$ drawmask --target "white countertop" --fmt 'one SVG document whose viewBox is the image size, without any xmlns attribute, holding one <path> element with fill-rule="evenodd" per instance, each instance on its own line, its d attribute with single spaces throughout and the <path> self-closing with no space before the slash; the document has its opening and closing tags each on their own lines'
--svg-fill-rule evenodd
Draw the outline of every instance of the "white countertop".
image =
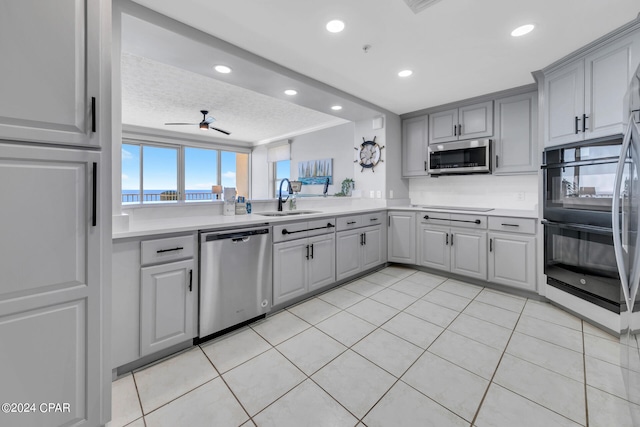
<svg viewBox="0 0 640 427">
<path fill-rule="evenodd" d="M 486 216 L 498 216 L 537 219 L 538 215 L 536 210 L 517 210 L 495 209 L 486 212 L 470 211 L 463 208 L 449 209 L 440 209 L 409 205 L 410 206 L 376 207 L 339 206 L 307 209 L 320 212 L 318 213 L 277 217 L 263 216 L 255 212 L 251 214 L 226 216 L 222 215 L 192 216 L 156 219 L 135 222 L 129 226 L 127 230 L 114 232 L 112 236 L 114 240 L 121 239 L 175 233 L 217 229 L 230 227 L 249 226 L 264 224 L 273 224 L 285 222 L 311 220 L 331 216 L 338 216 L 378 211 L 415 211 L 420 212 L 425 211 L 467 214 Z"/>
</svg>

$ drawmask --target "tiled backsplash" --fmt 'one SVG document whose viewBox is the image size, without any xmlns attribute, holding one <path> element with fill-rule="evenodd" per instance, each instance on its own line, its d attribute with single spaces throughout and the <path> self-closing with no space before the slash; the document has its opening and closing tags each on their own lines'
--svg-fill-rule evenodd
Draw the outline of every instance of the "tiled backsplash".
<svg viewBox="0 0 640 427">
<path fill-rule="evenodd" d="M 516 175 L 506 176 L 484 175 L 464 175 L 460 176 L 444 176 L 437 178 L 410 178 L 409 193 L 412 204 L 425 205 L 457 206 L 472 207 L 487 207 L 505 209 L 530 210 L 535 209 L 538 203 L 538 175 Z"/>
</svg>

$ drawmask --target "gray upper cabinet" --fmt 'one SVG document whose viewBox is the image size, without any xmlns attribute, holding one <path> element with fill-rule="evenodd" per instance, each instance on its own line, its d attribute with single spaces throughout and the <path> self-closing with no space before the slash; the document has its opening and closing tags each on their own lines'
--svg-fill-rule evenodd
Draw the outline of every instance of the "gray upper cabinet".
<svg viewBox="0 0 640 427">
<path fill-rule="evenodd" d="M 427 115 L 404 120 L 402 124 L 402 173 L 404 177 L 427 175 L 427 161 L 428 131 L 429 117 Z"/>
<path fill-rule="evenodd" d="M 52 2 L 44 2 L 36 0 L 4 1 L 1 9 L 0 48 L 2 55 L 2 65 L 0 69 L 0 91 L 2 98 L 0 105 L 0 139 L 80 145 L 98 145 L 98 137 L 92 129 L 94 122 L 92 98 L 98 97 L 98 71 L 100 55 L 99 19 L 102 2 L 82 0 L 60 0 Z"/>
<path fill-rule="evenodd" d="M 537 91 L 495 100 L 496 123 L 494 153 L 494 174 L 537 173 L 537 114 L 538 108 Z"/>
<path fill-rule="evenodd" d="M 631 75 L 639 63 L 640 34 L 632 34 L 623 38 L 600 47 L 581 57 L 545 73 L 544 81 L 545 115 L 545 146 L 550 146 L 623 133 L 623 101 Z"/>
<path fill-rule="evenodd" d="M 493 101 L 486 101 L 486 102 L 464 106 L 457 108 L 429 114 L 429 144 L 439 143 L 476 138 L 489 137 L 493 135 Z"/>
</svg>

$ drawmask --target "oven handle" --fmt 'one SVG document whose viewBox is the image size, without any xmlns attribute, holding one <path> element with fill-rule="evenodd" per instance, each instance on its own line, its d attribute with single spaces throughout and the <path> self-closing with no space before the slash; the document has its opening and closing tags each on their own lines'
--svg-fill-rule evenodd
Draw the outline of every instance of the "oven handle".
<svg viewBox="0 0 640 427">
<path fill-rule="evenodd" d="M 617 168 L 614 182 L 612 206 L 612 217 L 613 235 L 614 251 L 622 288 L 626 303 L 629 304 L 629 280 L 625 263 L 622 247 L 620 224 L 620 220 L 617 213 L 620 212 L 620 202 L 622 178 L 625 162 L 631 139 L 631 125 L 624 137 L 619 158 L 619 162 Z"/>
<path fill-rule="evenodd" d="M 559 228 L 567 229 L 571 230 L 589 232 L 598 234 L 611 235 L 612 231 L 611 228 L 580 224 L 556 222 L 547 220 L 542 220 L 541 223 L 546 226 L 551 226 Z"/>
<path fill-rule="evenodd" d="M 579 161 L 566 162 L 547 164 L 543 164 L 540 169 L 556 169 L 568 167 L 581 166 L 588 166 L 605 164 L 618 163 L 619 159 L 618 155 L 613 157 L 607 157 L 599 159 Z"/>
</svg>

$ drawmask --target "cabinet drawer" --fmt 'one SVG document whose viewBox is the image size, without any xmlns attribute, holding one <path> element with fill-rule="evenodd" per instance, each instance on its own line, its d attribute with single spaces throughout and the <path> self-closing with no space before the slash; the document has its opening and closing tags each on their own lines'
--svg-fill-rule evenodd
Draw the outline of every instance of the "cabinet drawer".
<svg viewBox="0 0 640 427">
<path fill-rule="evenodd" d="M 375 225 L 381 224 L 385 218 L 385 216 L 383 212 L 372 212 L 374 213 L 369 213 L 361 215 L 362 221 L 362 226 L 366 226 Z"/>
<path fill-rule="evenodd" d="M 182 236 L 160 239 L 141 241 L 141 265 L 170 262 L 176 260 L 188 258 L 192 258 L 194 254 L 195 241 L 193 235 Z"/>
<path fill-rule="evenodd" d="M 309 237 L 329 233 L 333 233 L 336 228 L 336 222 L 334 218 L 323 218 L 325 219 L 314 220 L 307 223 L 308 235 Z"/>
<path fill-rule="evenodd" d="M 306 232 L 308 223 L 306 222 L 299 222 L 276 225 L 273 226 L 273 241 L 274 243 L 308 237 L 307 230 Z"/>
<path fill-rule="evenodd" d="M 487 228 L 487 217 L 480 215 L 454 214 L 450 214 L 450 225 L 453 227 L 462 228 L 485 229 Z"/>
<path fill-rule="evenodd" d="M 498 217 L 489 217 L 489 229 L 491 230 L 512 232 L 532 234 L 535 234 L 536 230 L 536 220 L 529 218 Z"/>
<path fill-rule="evenodd" d="M 442 212 L 418 212 L 417 214 L 420 224 L 446 225 L 445 226 L 450 224 L 450 218 L 451 214 Z"/>
<path fill-rule="evenodd" d="M 337 218 L 337 231 L 347 230 L 356 228 L 364 226 L 363 219 L 361 215 L 354 215 L 352 216 L 341 217 Z"/>
</svg>

